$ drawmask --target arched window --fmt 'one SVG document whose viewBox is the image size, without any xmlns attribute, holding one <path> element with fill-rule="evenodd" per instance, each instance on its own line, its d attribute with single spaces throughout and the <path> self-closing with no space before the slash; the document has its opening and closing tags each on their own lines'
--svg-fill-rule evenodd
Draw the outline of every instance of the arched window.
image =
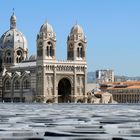
<svg viewBox="0 0 140 140">
<path fill-rule="evenodd" d="M 14 85 L 14 89 L 16 90 L 20 89 L 20 84 L 19 80 L 15 80 Z"/>
<path fill-rule="evenodd" d="M 12 52 L 8 51 L 6 53 L 6 61 L 4 62 L 8 63 L 11 63 L 11 53 Z"/>
<path fill-rule="evenodd" d="M 49 56 L 53 57 L 54 55 L 54 51 L 53 44 L 49 41 L 47 44 L 46 50 L 46 54 L 49 58 Z"/>
<path fill-rule="evenodd" d="M 47 56 L 49 56 L 49 46 L 47 46 L 46 53 Z"/>
<path fill-rule="evenodd" d="M 9 59 L 9 63 L 11 63 L 11 56 Z"/>
<path fill-rule="evenodd" d="M 19 63 L 21 62 L 23 57 L 22 56 L 22 52 L 23 51 L 19 50 L 18 49 L 17 54 L 16 62 Z"/>
<path fill-rule="evenodd" d="M 16 63 L 18 63 L 18 58 L 16 58 Z"/>
<path fill-rule="evenodd" d="M 5 62 L 9 63 L 9 58 L 7 56 L 6 60 L 8 60 Z"/>
<path fill-rule="evenodd" d="M 52 58 L 53 54 L 53 48 L 54 47 L 50 46 L 50 55 Z"/>
<path fill-rule="evenodd" d="M 80 56 L 82 59 L 83 48 L 81 46 L 80 51 Z"/>
<path fill-rule="evenodd" d="M 82 43 L 80 43 L 78 44 L 77 53 L 77 57 L 83 58 L 84 57 L 85 57 L 84 47 Z"/>
<path fill-rule="evenodd" d="M 5 86 L 5 90 L 10 90 L 11 88 L 11 83 L 9 79 L 7 81 L 6 79 Z"/>
<path fill-rule="evenodd" d="M 77 57 L 81 56 L 79 54 L 79 46 L 77 49 Z"/>
<path fill-rule="evenodd" d="M 29 89 L 30 87 L 30 83 L 28 79 L 25 79 L 23 83 L 23 88 L 25 89 Z"/>
</svg>

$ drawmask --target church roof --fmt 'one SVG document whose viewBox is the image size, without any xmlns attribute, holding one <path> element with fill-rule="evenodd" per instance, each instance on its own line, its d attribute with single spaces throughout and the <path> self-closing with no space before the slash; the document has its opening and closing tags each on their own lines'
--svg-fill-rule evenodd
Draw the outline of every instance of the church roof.
<svg viewBox="0 0 140 140">
<path fill-rule="evenodd" d="M 11 67 L 11 69 L 21 68 L 25 68 L 36 67 L 36 61 L 30 61 L 32 62 L 27 61 L 29 62 L 19 63 L 18 63 Z"/>
</svg>

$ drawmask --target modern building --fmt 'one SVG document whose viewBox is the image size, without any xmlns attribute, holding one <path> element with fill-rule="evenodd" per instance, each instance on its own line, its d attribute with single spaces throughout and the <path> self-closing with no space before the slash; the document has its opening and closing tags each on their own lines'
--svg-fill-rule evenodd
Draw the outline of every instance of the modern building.
<svg viewBox="0 0 140 140">
<path fill-rule="evenodd" d="M 28 58 L 28 46 L 27 41 L 24 35 L 18 30 L 16 25 L 17 21 L 14 12 L 10 19 L 10 29 L 3 34 L 0 39 L 0 67 L 1 71 L 0 76 L 0 97 L 1 101 L 8 102 L 30 102 L 34 101 L 41 102 L 50 102 L 54 103 L 71 102 L 87 102 L 86 88 L 87 78 L 87 71 L 86 54 L 87 42 L 82 27 L 77 24 L 73 26 L 67 39 L 67 60 L 63 61 L 58 61 L 56 58 L 56 35 L 51 25 L 47 22 L 42 25 L 37 35 L 36 42 L 37 55 L 32 55 Z"/>
<path fill-rule="evenodd" d="M 110 82 L 114 82 L 114 74 L 113 70 L 107 70 L 109 69 L 105 70 L 97 70 L 96 73 L 96 82 L 99 83 Z"/>
</svg>

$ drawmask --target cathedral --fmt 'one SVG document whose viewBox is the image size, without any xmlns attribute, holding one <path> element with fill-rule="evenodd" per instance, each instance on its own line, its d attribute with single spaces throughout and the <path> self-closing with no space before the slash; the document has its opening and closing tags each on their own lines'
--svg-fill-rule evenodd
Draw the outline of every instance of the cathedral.
<svg viewBox="0 0 140 140">
<path fill-rule="evenodd" d="M 87 81 L 87 73 L 86 52 L 87 42 L 84 33 L 83 29 L 77 24 L 72 27 L 70 33 L 67 38 L 67 60 L 63 61 L 58 61 L 56 58 L 56 35 L 51 25 L 47 22 L 41 26 L 36 38 L 36 55 L 32 55 L 28 58 L 28 44 L 25 36 L 18 30 L 16 25 L 17 21 L 14 12 L 10 19 L 10 29 L 3 34 L 0 39 L 0 100 L 3 102 L 32 102 L 55 103 L 69 103 L 67 102 L 78 103 L 76 102 L 86 103 L 87 101 L 86 87 Z"/>
</svg>

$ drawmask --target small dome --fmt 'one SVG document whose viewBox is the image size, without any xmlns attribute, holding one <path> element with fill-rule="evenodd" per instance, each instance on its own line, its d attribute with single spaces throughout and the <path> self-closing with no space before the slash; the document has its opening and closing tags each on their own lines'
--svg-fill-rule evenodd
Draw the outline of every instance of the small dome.
<svg viewBox="0 0 140 140">
<path fill-rule="evenodd" d="M 27 48 L 27 41 L 25 37 L 21 32 L 16 29 L 11 29 L 9 30 L 2 35 L 0 39 L 0 48 L 11 48 L 9 47 L 14 48 L 19 48 L 19 47 L 24 49 L 25 51 Z"/>
<path fill-rule="evenodd" d="M 48 33 L 49 31 L 49 33 L 53 32 L 53 29 L 51 25 L 47 22 L 43 24 L 40 29 L 40 32 Z"/>
<path fill-rule="evenodd" d="M 82 27 L 77 24 L 73 26 L 71 30 L 70 34 L 84 34 Z"/>
<path fill-rule="evenodd" d="M 29 57 L 29 61 L 37 60 L 36 59 L 36 55 L 32 55 Z"/>
</svg>

